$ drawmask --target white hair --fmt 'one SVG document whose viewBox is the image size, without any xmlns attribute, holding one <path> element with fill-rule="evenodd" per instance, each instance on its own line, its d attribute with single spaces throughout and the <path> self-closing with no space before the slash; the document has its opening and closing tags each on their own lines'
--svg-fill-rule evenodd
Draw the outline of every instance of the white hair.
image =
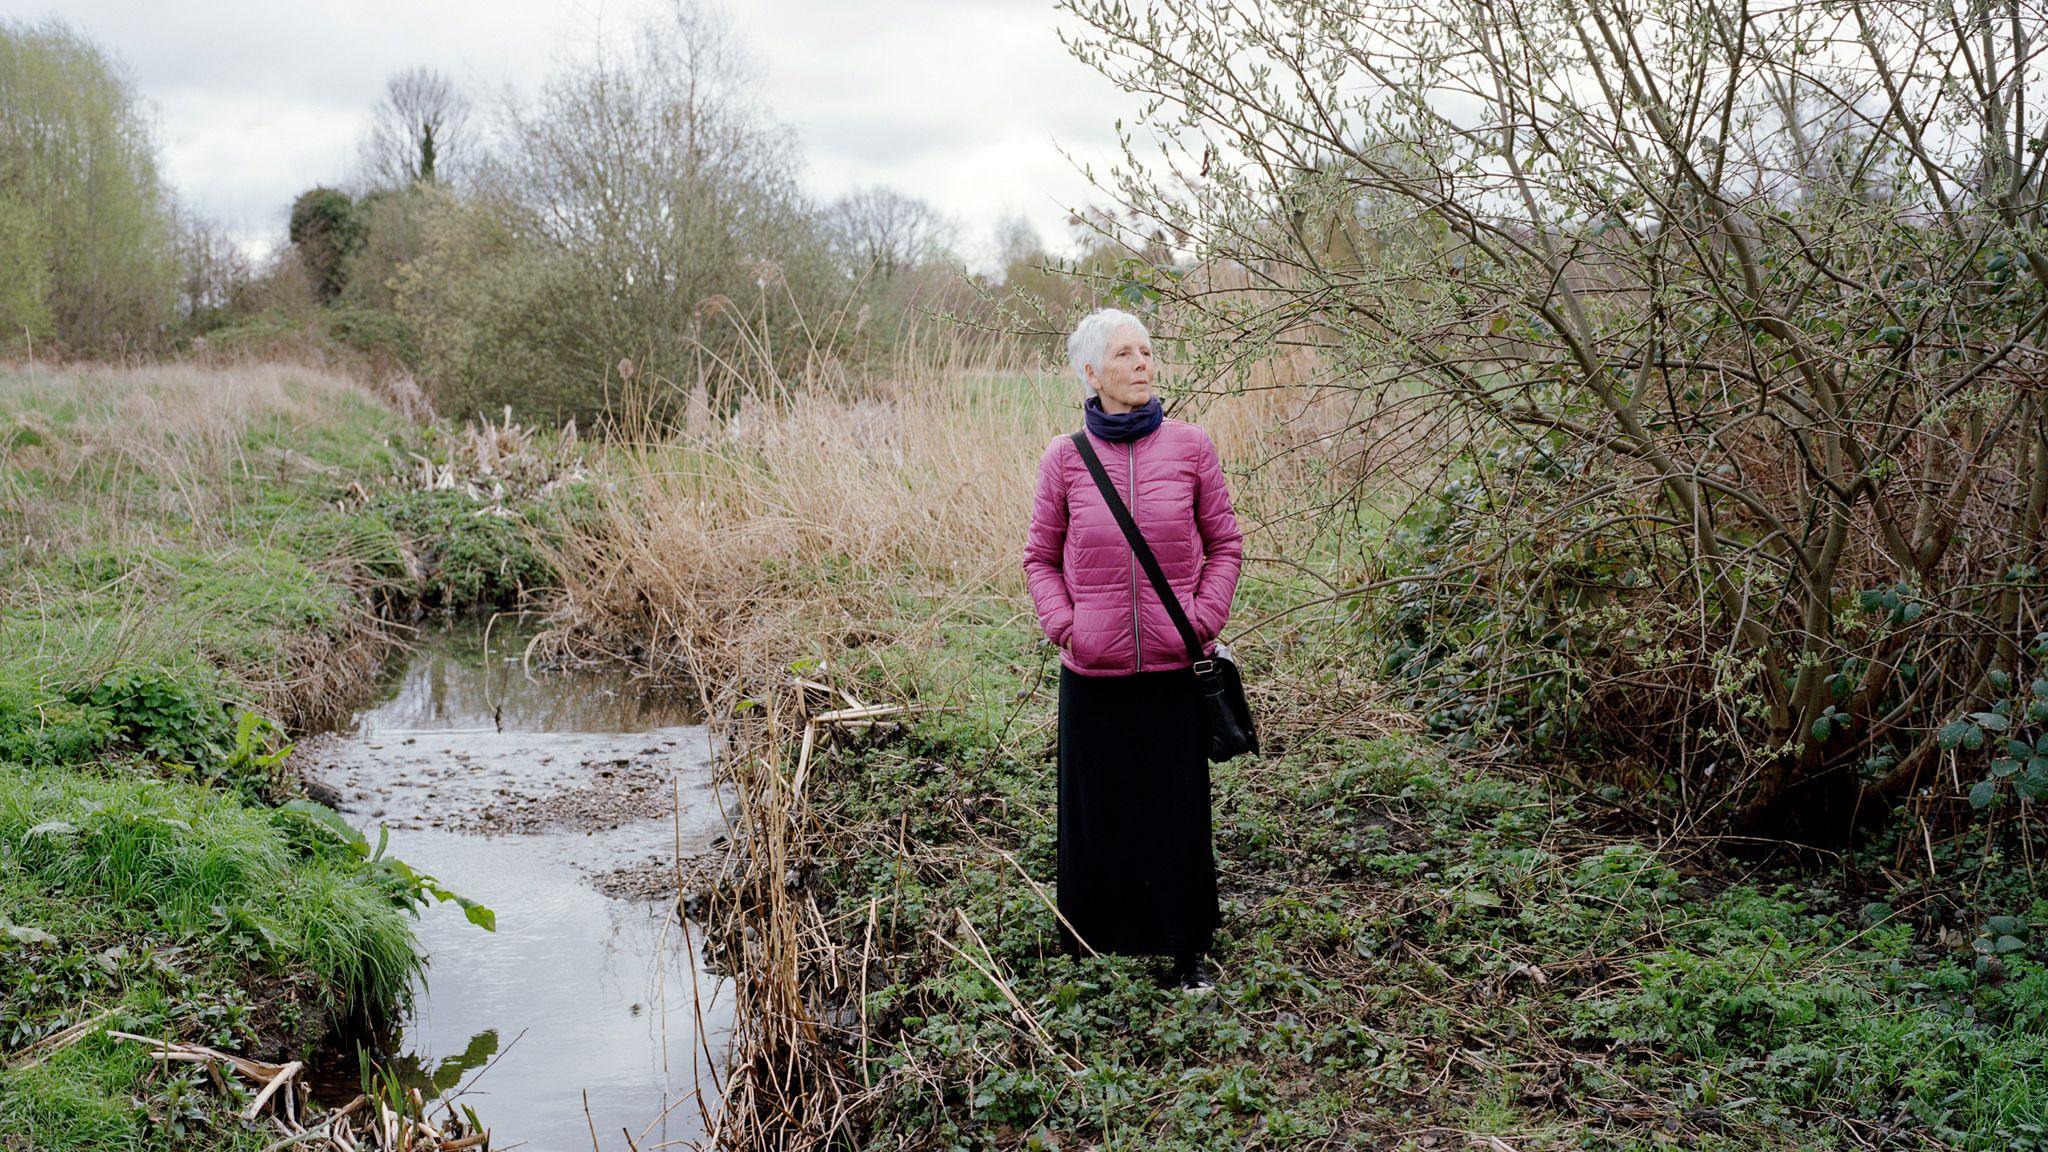
<svg viewBox="0 0 2048 1152">
<path fill-rule="evenodd" d="M 1070 364 L 1082 383 L 1084 401 L 1094 390 L 1088 385 L 1087 366 L 1101 367 L 1111 335 L 1126 325 L 1137 328 L 1149 340 L 1149 332 L 1142 320 L 1127 312 L 1112 308 L 1103 308 L 1090 313 L 1082 318 L 1068 338 L 1067 348 Z"/>
</svg>

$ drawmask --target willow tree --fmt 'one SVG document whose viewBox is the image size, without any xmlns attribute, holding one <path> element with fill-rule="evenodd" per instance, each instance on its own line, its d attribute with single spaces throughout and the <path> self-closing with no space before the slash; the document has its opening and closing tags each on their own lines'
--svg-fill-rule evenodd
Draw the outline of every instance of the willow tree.
<svg viewBox="0 0 2048 1152">
<path fill-rule="evenodd" d="M 1434 531 L 1435 577 L 1404 586 L 1437 638 L 1415 665 L 1499 696 L 1548 680 L 1567 722 L 1603 731 L 1608 752 L 1652 768 L 1695 812 L 1749 828 L 1823 838 L 1908 804 L 2026 805 L 2048 792 L 2043 518 L 2048 505 L 2048 242 L 2042 238 L 2048 95 L 2042 91 L 2043 10 L 2020 2 L 1751 4 L 1736 0 L 1505 0 L 1260 2 L 1069 0 L 1075 53 L 1146 102 L 1162 156 L 1127 142 L 1115 189 L 1186 242 L 1200 273 L 1159 276 L 1163 317 L 1194 344 L 1196 376 L 1221 389 L 1244 351 L 1300 341 L 1316 346 L 1337 382 L 1427 404 L 1479 450 Z M 1412 242 L 1334 245 L 1305 219 Z"/>
<path fill-rule="evenodd" d="M 53 20 L 40 23 L 0 23 L 0 257 L 8 262 L 0 268 L 0 308 L 9 330 L 0 333 L 0 346 L 23 343 L 26 337 L 49 336 L 76 352 L 109 353 L 151 345 L 163 337 L 177 303 L 178 275 L 170 200 L 159 179 L 154 142 L 132 81 L 112 58 L 66 24 Z"/>
</svg>

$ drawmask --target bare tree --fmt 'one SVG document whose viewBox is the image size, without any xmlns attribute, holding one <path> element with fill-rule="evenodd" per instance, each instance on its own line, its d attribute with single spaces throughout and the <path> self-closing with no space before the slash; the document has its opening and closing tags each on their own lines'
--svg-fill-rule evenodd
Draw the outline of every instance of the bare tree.
<svg viewBox="0 0 2048 1152">
<path fill-rule="evenodd" d="M 845 195 L 828 207 L 826 217 L 836 246 L 856 276 L 870 275 L 886 281 L 902 271 L 943 253 L 957 241 L 957 226 L 925 201 L 877 184 Z"/>
<path fill-rule="evenodd" d="M 254 266 L 225 228 L 215 221 L 196 214 L 184 213 L 177 218 L 177 245 L 180 274 L 180 311 L 187 324 L 204 322 L 246 306 L 255 278 Z"/>
<path fill-rule="evenodd" d="M 1770 8 L 1743 0 L 1451 0 L 1423 14 L 1401 0 L 1331 0 L 1244 9 L 1197 0 L 1066 0 L 1083 27 L 1075 52 L 1150 105 L 1163 160 L 1127 148 L 1115 191 L 1197 252 L 1196 273 L 1161 279 L 1167 321 L 1197 344 L 1196 371 L 1228 389 L 1245 357 L 1286 344 L 1311 344 L 1341 378 L 1436 412 L 1465 475 L 1418 530 L 1420 567 L 1388 575 L 1413 601 L 1391 658 L 1435 685 L 1447 725 L 1481 715 L 1599 737 L 1609 755 L 1646 767 L 1696 814 L 1770 832 L 1829 838 L 1909 804 L 2002 804 L 2048 796 L 2048 545 L 2048 281 L 2043 10 L 2019 0 L 1934 6 L 1900 0 Z"/>
<path fill-rule="evenodd" d="M 470 238 L 454 244 L 427 238 L 428 258 L 415 264 L 402 297 L 419 325 L 430 360 L 458 347 L 464 366 L 445 369 L 493 390 L 524 374 L 559 381 L 558 395 L 581 394 L 579 414 L 598 415 L 608 368 L 630 356 L 642 381 L 693 377 L 706 353 L 724 368 L 756 368 L 764 359 L 783 369 L 811 353 L 815 334 L 804 334 L 799 318 L 822 316 L 842 299 L 814 211 L 799 186 L 800 156 L 793 133 L 764 113 L 752 60 L 722 13 L 691 0 L 677 0 L 623 43 L 611 44 L 552 75 L 532 102 L 508 108 L 491 181 L 460 211 Z M 510 320 L 487 336 L 463 337 L 467 293 L 487 288 L 500 294 L 484 310 Z M 774 334 L 768 341 L 742 338 L 740 320 Z"/>
<path fill-rule="evenodd" d="M 469 102 L 446 75 L 421 65 L 393 74 L 387 82 L 384 98 L 376 107 L 372 123 L 361 144 L 359 161 L 367 190 L 405 188 L 421 182 L 453 182 L 465 175 L 471 147 Z"/>
<path fill-rule="evenodd" d="M 1044 241 L 1031 221 L 1020 212 L 1012 212 L 999 219 L 995 229 L 995 242 L 998 258 L 1004 267 L 1038 256 L 1044 252 Z"/>
</svg>

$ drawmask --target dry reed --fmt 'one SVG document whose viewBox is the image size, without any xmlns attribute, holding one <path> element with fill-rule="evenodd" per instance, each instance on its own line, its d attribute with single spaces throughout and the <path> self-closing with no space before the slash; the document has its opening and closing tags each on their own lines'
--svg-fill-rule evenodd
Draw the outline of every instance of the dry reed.
<svg viewBox="0 0 2048 1152">
<path fill-rule="evenodd" d="M 640 420 L 608 450 L 597 512 L 553 550 L 564 591 L 551 640 L 584 655 L 614 655 L 685 673 L 696 685 L 722 744 L 719 772 L 739 802 L 721 887 L 705 895 L 709 943 L 735 978 L 734 1031 L 714 1142 L 725 1149 L 815 1148 L 876 1098 L 821 1045 L 821 1029 L 847 1029 L 848 1010 L 823 1007 L 846 997 L 852 967 L 802 879 L 831 834 L 809 810 L 804 789 L 831 711 L 860 716 L 862 685 L 882 684 L 929 707 L 964 696 L 941 651 L 950 626 L 970 617 L 1034 631 L 1019 564 L 1038 457 L 1051 439 L 1079 425 L 1079 388 L 1072 376 L 1027 367 L 1009 346 L 953 344 L 944 356 L 909 357 L 893 374 L 858 387 L 801 388 L 743 378 L 696 385 L 686 403 L 642 406 L 683 412 L 673 427 Z M 1197 398 L 1181 410 L 1207 427 L 1232 467 L 1234 495 L 1253 544 L 1248 571 L 1288 582 L 1308 559 L 1321 523 L 1291 513 L 1306 501 L 1339 499 L 1360 468 L 1361 404 L 1341 387 L 1254 387 L 1237 396 Z M 1255 382 L 1297 384 L 1299 363 L 1264 367 Z M 707 395 L 737 396 L 729 412 L 713 413 Z"/>
</svg>

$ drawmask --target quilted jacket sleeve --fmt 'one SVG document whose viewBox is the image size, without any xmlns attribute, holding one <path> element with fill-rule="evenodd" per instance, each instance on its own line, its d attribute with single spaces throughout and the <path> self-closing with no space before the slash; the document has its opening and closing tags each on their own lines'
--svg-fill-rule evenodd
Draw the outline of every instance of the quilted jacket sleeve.
<svg viewBox="0 0 2048 1152">
<path fill-rule="evenodd" d="M 1023 565 L 1035 611 L 1046 637 L 1063 646 L 1076 616 L 1062 566 L 1068 519 L 1067 488 L 1059 457 L 1063 438 L 1054 438 L 1041 459 Z"/>
<path fill-rule="evenodd" d="M 1204 431 L 1201 437 L 1197 466 L 1196 523 L 1203 542 L 1204 562 L 1194 597 L 1193 624 L 1206 642 L 1218 636 L 1227 622 L 1242 563 L 1242 537 L 1215 445 Z"/>
</svg>

